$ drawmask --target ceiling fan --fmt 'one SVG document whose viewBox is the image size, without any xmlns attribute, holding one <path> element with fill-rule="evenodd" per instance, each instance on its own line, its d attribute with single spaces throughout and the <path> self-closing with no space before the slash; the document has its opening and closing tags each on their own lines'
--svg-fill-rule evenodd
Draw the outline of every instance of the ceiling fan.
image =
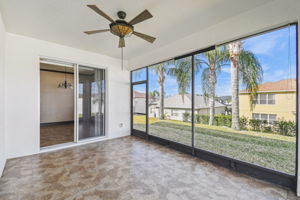
<svg viewBox="0 0 300 200">
<path fill-rule="evenodd" d="M 147 9 L 142 12 L 130 21 L 129 22 L 125 21 L 126 15 L 127 14 L 123 11 L 119 11 L 117 14 L 119 18 L 120 19 L 114 20 L 101 10 L 95 5 L 86 5 L 100 15 L 105 18 L 111 22 L 109 25 L 110 29 L 95 30 L 83 32 L 89 35 L 99 33 L 106 32 L 110 31 L 113 34 L 119 37 L 119 48 L 121 48 L 125 47 L 125 39 L 123 38 L 131 36 L 132 34 L 145 40 L 151 43 L 153 43 L 154 42 L 156 38 L 139 32 L 134 31 L 134 25 L 153 17 L 149 11 Z"/>
</svg>

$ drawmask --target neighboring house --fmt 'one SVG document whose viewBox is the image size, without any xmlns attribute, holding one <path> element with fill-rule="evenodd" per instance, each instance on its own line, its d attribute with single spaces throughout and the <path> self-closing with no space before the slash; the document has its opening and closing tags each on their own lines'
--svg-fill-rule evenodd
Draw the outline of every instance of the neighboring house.
<svg viewBox="0 0 300 200">
<path fill-rule="evenodd" d="M 146 94 L 141 92 L 133 91 L 133 113 L 142 114 L 146 114 Z"/>
<path fill-rule="evenodd" d="M 185 94 L 183 99 L 182 95 L 177 95 L 166 97 L 164 101 L 164 112 L 167 117 L 172 120 L 183 120 L 183 113 L 187 112 L 191 113 L 192 103 L 191 95 L 189 94 Z M 196 114 L 200 114 L 209 115 L 209 107 L 208 98 L 206 101 L 203 95 L 196 95 L 195 98 L 195 110 Z M 149 116 L 152 117 L 158 117 L 159 115 L 159 101 L 156 101 L 156 103 L 152 103 L 149 108 Z M 224 114 L 225 112 L 226 105 L 223 104 L 217 101 L 215 101 L 215 114 Z"/>
<path fill-rule="evenodd" d="M 253 119 L 266 120 L 271 123 L 277 120 L 287 120 L 295 121 L 296 113 L 296 79 L 285 79 L 287 80 L 282 80 L 274 82 L 267 82 L 262 84 L 258 86 L 258 93 L 257 97 L 254 102 L 252 110 L 251 108 L 249 96 L 249 91 L 245 90 L 240 91 L 239 99 L 240 111 L 240 116 L 244 116 L 250 118 L 248 119 Z"/>
</svg>

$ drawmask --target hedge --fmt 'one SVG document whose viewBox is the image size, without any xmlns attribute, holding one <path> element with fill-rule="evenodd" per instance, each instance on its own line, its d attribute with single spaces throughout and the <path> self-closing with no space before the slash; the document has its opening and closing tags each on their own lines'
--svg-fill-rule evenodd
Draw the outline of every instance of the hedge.
<svg viewBox="0 0 300 200">
<path fill-rule="evenodd" d="M 249 119 L 243 116 L 241 116 L 239 121 L 240 129 L 243 130 L 251 130 L 261 132 L 266 132 L 279 134 L 287 136 L 295 136 L 296 134 L 296 123 L 292 121 L 285 121 L 284 119 L 280 119 L 270 124 L 265 120 L 261 120 Z M 222 126 L 231 127 L 232 120 L 232 116 L 230 115 L 226 115 L 220 114 L 214 116 L 214 125 L 218 126 Z M 196 114 L 196 123 L 203 124 L 208 124 L 209 122 L 209 115 Z M 184 118 L 188 118 L 191 116 L 187 116 Z"/>
</svg>

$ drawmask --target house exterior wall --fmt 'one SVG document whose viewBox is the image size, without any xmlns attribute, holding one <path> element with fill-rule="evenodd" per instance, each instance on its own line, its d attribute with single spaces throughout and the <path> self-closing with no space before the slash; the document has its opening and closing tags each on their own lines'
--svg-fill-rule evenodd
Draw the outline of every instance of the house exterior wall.
<svg viewBox="0 0 300 200">
<path fill-rule="evenodd" d="M 240 116 L 244 116 L 250 118 L 248 119 L 252 119 L 252 113 L 271 114 L 276 114 L 277 116 L 277 120 L 279 119 L 295 121 L 296 117 L 296 93 L 294 92 L 284 92 L 275 92 L 270 94 L 275 94 L 275 104 L 256 104 L 252 110 L 251 109 L 249 95 L 247 94 L 240 94 L 239 96 Z"/>
<path fill-rule="evenodd" d="M 197 110 L 197 114 L 205 115 L 209 115 L 209 108 L 205 108 Z M 216 108 L 215 109 L 215 114 L 225 114 L 225 107 L 218 107 Z"/>
<path fill-rule="evenodd" d="M 185 112 L 189 112 L 191 115 L 191 110 L 187 109 L 178 109 L 174 108 L 174 109 L 167 108 L 165 109 L 164 110 L 166 116 L 167 114 L 167 118 L 171 120 L 176 120 L 183 121 L 183 115 Z"/>
<path fill-rule="evenodd" d="M 134 98 L 133 101 L 133 113 L 144 113 L 145 115 L 146 111 L 146 99 L 144 98 Z"/>
<path fill-rule="evenodd" d="M 171 120 L 177 120 L 182 121 L 183 119 L 183 115 L 186 111 L 187 112 L 191 113 L 191 109 L 170 108 L 169 108 L 165 108 L 164 111 L 165 115 L 167 115 L 167 118 Z M 159 110 L 157 107 L 151 106 L 149 108 L 149 116 L 158 118 L 159 116 Z M 196 110 L 196 114 L 210 115 L 209 114 L 209 110 L 208 108 L 204 108 L 202 109 L 198 109 Z M 225 107 L 219 107 L 215 108 L 215 114 L 224 114 L 225 112 Z"/>
</svg>

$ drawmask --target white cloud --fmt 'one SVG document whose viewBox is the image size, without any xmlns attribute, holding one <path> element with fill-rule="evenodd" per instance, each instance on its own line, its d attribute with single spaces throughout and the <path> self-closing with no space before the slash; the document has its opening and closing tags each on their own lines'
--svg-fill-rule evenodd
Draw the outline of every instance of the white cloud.
<svg viewBox="0 0 300 200">
<path fill-rule="evenodd" d="M 228 73 L 231 74 L 231 67 L 229 66 L 225 66 L 222 68 L 222 72 Z"/>
<path fill-rule="evenodd" d="M 271 67 L 267 64 L 262 64 L 262 66 L 263 72 L 264 72 L 270 69 Z"/>
<path fill-rule="evenodd" d="M 283 36 L 282 32 L 272 32 L 274 33 L 270 34 L 254 37 L 247 40 L 245 42 L 247 49 L 256 54 L 262 54 L 269 55 L 272 53 L 272 49 L 276 48 L 274 47 L 278 47 L 277 45 L 280 40 L 278 39 Z M 281 45 L 280 43 L 279 47 L 283 47 L 282 43 Z"/>
<path fill-rule="evenodd" d="M 218 84 L 217 87 L 216 91 L 217 95 L 218 96 L 224 96 L 231 95 L 231 86 L 230 82 L 226 82 L 228 83 Z"/>
<path fill-rule="evenodd" d="M 277 71 L 268 72 L 264 73 L 263 80 L 263 82 L 275 81 L 280 80 L 288 78 L 286 77 L 287 73 L 285 70 L 275 70 Z"/>
</svg>

